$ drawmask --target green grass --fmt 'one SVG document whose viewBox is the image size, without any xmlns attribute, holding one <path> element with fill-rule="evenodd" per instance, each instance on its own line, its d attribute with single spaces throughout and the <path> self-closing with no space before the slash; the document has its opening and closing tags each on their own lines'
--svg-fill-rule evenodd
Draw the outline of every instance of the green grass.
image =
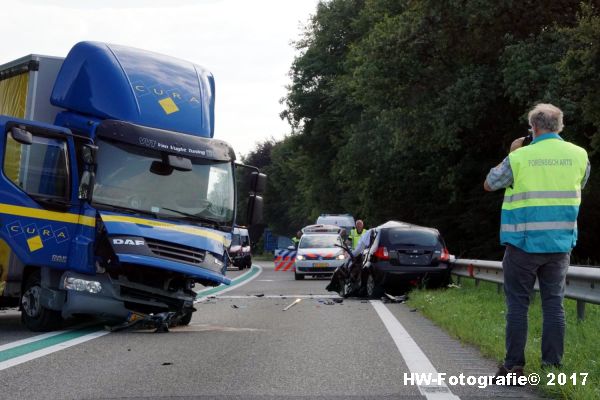
<svg viewBox="0 0 600 400">
<path fill-rule="evenodd" d="M 542 393 L 556 398 L 579 399 L 600 399 L 600 306 L 590 304 L 586 304 L 586 320 L 577 322 L 576 302 L 565 298 L 565 307 L 567 319 L 567 326 L 565 342 L 565 351 L 562 370 L 540 370 L 540 355 L 542 320 L 539 292 L 530 307 L 528 340 L 526 350 L 526 374 L 536 372 L 542 377 L 542 381 L 538 387 Z M 412 292 L 408 303 L 455 337 L 466 343 L 476 345 L 484 355 L 501 362 L 504 356 L 505 307 L 503 292 L 497 294 L 497 284 L 482 282 L 476 287 L 473 279 L 462 279 L 460 287 L 441 290 L 416 290 Z M 569 377 L 574 373 L 589 373 L 586 384 L 582 387 L 580 377 L 576 386 L 569 382 L 565 385 L 547 386 L 548 379 L 546 375 L 551 372 L 556 373 L 564 373 Z"/>
</svg>

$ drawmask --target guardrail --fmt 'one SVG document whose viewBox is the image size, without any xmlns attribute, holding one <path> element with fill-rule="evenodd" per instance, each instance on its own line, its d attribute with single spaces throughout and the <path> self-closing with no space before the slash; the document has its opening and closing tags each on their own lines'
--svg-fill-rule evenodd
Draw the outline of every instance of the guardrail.
<svg viewBox="0 0 600 400">
<path fill-rule="evenodd" d="M 585 303 L 600 304 L 600 268 L 594 267 L 570 266 L 567 273 L 566 282 L 565 297 L 576 300 L 577 304 L 577 315 L 579 320 L 585 319 Z M 476 285 L 481 281 L 493 282 L 498 284 L 498 290 L 500 293 L 504 281 L 503 276 L 502 263 L 499 261 L 494 261 L 467 259 L 454 259 L 452 273 L 458 276 L 459 282 L 461 277 L 466 277 L 475 279 Z M 536 280 L 535 289 L 539 291 L 538 283 Z"/>
</svg>

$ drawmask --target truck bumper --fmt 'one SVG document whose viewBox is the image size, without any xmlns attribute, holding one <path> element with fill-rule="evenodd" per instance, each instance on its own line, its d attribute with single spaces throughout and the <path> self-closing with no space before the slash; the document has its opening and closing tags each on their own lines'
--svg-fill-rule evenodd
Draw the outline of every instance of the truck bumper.
<svg viewBox="0 0 600 400">
<path fill-rule="evenodd" d="M 85 314 L 94 315 L 104 319 L 123 321 L 133 314 L 141 314 L 158 313 L 172 311 L 179 312 L 186 308 L 192 309 L 195 296 L 180 291 L 171 292 L 139 284 L 111 279 L 107 274 L 92 276 L 79 274 L 68 271 L 63 274 L 61 281 L 61 289 L 65 290 L 66 296 L 65 302 L 62 308 L 62 317 L 67 318 L 77 314 Z M 102 289 L 97 293 L 92 293 L 88 291 L 68 290 L 64 289 L 64 283 L 67 278 L 81 279 L 100 283 Z"/>
</svg>

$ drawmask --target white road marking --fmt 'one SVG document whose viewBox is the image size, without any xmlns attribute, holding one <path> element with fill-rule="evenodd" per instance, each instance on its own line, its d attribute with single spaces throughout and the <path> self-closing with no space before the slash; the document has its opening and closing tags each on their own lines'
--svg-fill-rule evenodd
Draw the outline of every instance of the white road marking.
<svg viewBox="0 0 600 400">
<path fill-rule="evenodd" d="M 76 330 L 81 329 L 94 324 L 92 323 L 81 323 L 83 324 L 78 324 L 71 327 L 67 330 L 63 330 L 50 332 L 38 335 L 28 338 L 19 340 L 2 345 L 0 345 L 0 352 L 14 348 L 23 345 L 35 342 Z"/>
<path fill-rule="evenodd" d="M 11 349 L 16 347 L 34 342 L 55 336 L 68 332 L 70 330 L 60 330 L 62 331 L 57 331 L 43 334 L 20 340 L 19 340 L 2 345 L 0 345 L 0 351 Z"/>
<path fill-rule="evenodd" d="M 10 359 L 0 363 L 0 370 L 3 370 L 53 353 L 97 338 L 109 334 L 109 331 L 100 330 L 100 331 L 95 332 L 67 341 L 48 347 Z"/>
<path fill-rule="evenodd" d="M 259 265 L 255 265 L 258 270 L 258 272 L 253 275 L 253 276 L 238 284 L 235 284 L 231 286 L 218 291 L 217 293 L 224 293 L 238 288 L 250 282 L 260 275 L 261 274 L 263 270 L 261 266 Z M 198 298 L 194 301 L 194 303 L 198 303 L 204 301 L 208 298 L 212 296 L 216 296 L 216 292 L 215 294 L 209 294 L 205 296 Z M 250 271 L 249 271 L 244 274 L 246 274 L 250 273 Z M 240 277 L 242 276 L 244 275 L 240 275 Z"/>
<path fill-rule="evenodd" d="M 436 369 L 417 344 L 402 325 L 382 302 L 378 300 L 371 300 L 372 305 L 386 327 L 411 373 L 425 374 L 430 373 L 435 377 L 438 373 Z M 422 395 L 431 400 L 459 400 L 460 398 L 452 393 L 445 383 L 440 384 L 422 385 L 417 386 Z"/>
</svg>

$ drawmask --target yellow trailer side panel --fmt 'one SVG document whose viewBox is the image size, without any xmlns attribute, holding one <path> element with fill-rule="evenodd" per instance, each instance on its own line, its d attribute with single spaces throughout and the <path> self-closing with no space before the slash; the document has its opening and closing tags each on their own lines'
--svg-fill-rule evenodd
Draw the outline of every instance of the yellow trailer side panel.
<svg viewBox="0 0 600 400">
<path fill-rule="evenodd" d="M 19 75 L 0 81 L 0 114 L 13 116 L 19 118 L 25 117 L 29 73 L 24 73 Z M 7 140 L 3 169 L 6 176 L 13 181 L 17 181 L 19 177 L 19 170 L 21 158 L 21 146 L 13 140 Z M 0 295 L 3 294 L 6 282 L 11 254 L 10 248 L 4 241 L 0 240 Z"/>
</svg>

